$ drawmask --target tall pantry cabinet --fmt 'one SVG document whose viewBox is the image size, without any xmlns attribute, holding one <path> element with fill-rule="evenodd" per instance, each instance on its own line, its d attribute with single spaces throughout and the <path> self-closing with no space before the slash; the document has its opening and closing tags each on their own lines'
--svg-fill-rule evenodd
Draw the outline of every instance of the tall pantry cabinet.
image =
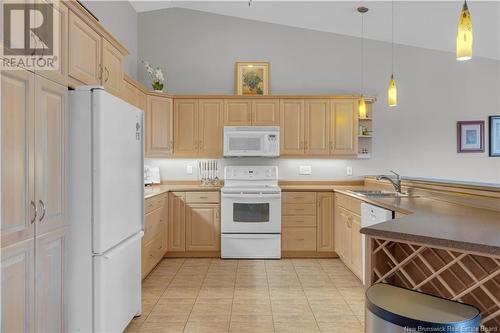
<svg viewBox="0 0 500 333">
<path fill-rule="evenodd" d="M 66 194 L 68 170 L 67 160 L 68 100 L 66 87 L 33 73 L 22 70 L 14 70 L 1 73 L 1 220 L 1 332 L 63 332 L 63 274 L 65 231 L 67 215 Z"/>
</svg>

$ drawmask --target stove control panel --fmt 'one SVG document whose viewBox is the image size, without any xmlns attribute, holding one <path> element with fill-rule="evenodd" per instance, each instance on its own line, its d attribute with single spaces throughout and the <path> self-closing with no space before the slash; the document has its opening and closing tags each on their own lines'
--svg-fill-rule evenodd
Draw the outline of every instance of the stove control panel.
<svg viewBox="0 0 500 333">
<path fill-rule="evenodd" d="M 255 180 L 263 180 L 274 181 L 278 179 L 278 166 L 226 166 L 224 170 L 224 180 L 238 180 L 242 181 L 246 180 L 250 181 Z"/>
</svg>

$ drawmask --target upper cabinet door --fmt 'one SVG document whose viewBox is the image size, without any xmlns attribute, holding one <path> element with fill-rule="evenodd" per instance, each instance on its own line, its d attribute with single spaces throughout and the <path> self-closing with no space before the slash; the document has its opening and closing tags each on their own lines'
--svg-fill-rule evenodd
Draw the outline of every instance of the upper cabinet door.
<svg viewBox="0 0 500 333">
<path fill-rule="evenodd" d="M 330 133 L 330 153 L 336 155 L 357 155 L 358 151 L 358 140 L 357 131 L 358 123 L 357 100 L 351 100 L 347 99 L 345 100 L 332 100 L 331 104 Z"/>
<path fill-rule="evenodd" d="M 252 103 L 252 125 L 257 126 L 280 126 L 279 117 L 279 99 L 265 99 L 263 100 L 254 100 Z"/>
<path fill-rule="evenodd" d="M 2 155 L 1 166 L 1 189 L 2 193 L 1 208 L 1 244 L 2 248 L 11 244 L 34 237 L 34 226 L 31 222 L 35 220 L 34 171 L 35 160 L 34 155 L 34 126 L 35 122 L 34 77 L 32 73 L 22 70 L 14 71 L 2 71 L 1 80 L 1 131 L 2 135 L 1 146 Z"/>
<path fill-rule="evenodd" d="M 145 135 L 146 142 L 145 157 L 169 157 L 172 155 L 173 147 L 173 112 L 172 99 L 158 96 L 147 96 L 147 107 L 145 115 L 146 130 Z"/>
<path fill-rule="evenodd" d="M 38 216 L 37 235 L 43 234 L 48 231 L 64 225 L 67 217 L 66 201 L 67 193 L 68 163 L 67 164 L 68 107 L 67 88 L 43 78 L 37 76 L 35 84 L 36 88 L 35 93 L 36 109 L 35 107 L 36 123 L 35 154 L 36 160 L 35 167 L 36 193 L 35 197 L 38 210 Z"/>
<path fill-rule="evenodd" d="M 54 42 L 54 49 L 53 53 L 56 57 L 54 62 L 57 67 L 53 70 L 41 70 L 37 71 L 38 74 L 52 80 L 65 86 L 67 86 L 68 80 L 68 16 L 69 12 L 63 1 L 38 0 L 36 4 L 46 4 L 51 3 L 54 9 L 53 12 L 54 30 L 59 34 L 55 37 L 58 39 Z M 52 33 L 52 29 L 42 29 L 42 31 L 37 30 L 37 35 L 47 35 Z M 39 10 L 45 11 L 49 8 L 45 6 L 38 6 Z M 47 27 L 50 25 L 44 25 L 41 27 Z"/>
<path fill-rule="evenodd" d="M 185 157 L 196 156 L 199 148 L 198 131 L 198 99 L 179 99 L 174 101 L 174 157 Z"/>
<path fill-rule="evenodd" d="M 252 115 L 251 111 L 252 105 L 252 101 L 245 99 L 226 99 L 224 105 L 224 126 L 247 126 L 251 125 L 251 121 Z"/>
<path fill-rule="evenodd" d="M 305 101 L 305 132 L 304 130 L 305 152 L 306 155 L 329 155 L 329 137 L 330 131 L 329 127 L 330 119 L 330 99 L 312 99 Z"/>
<path fill-rule="evenodd" d="M 101 66 L 101 47 L 102 39 L 100 35 L 74 13 L 70 10 L 69 15 L 69 75 L 84 84 L 91 85 L 99 85 L 101 82 L 102 67 Z"/>
<path fill-rule="evenodd" d="M 35 275 L 34 270 L 35 266 L 34 261 L 34 240 L 27 240 L 7 247 L 2 246 L 0 270 L 1 268 L 1 316 L 0 320 L 1 326 L 0 332 L 39 332 L 35 329 L 34 318 L 34 309 L 35 297 L 34 293 Z"/>
<path fill-rule="evenodd" d="M 215 99 L 200 99 L 199 102 L 199 139 L 200 143 L 198 155 L 201 157 L 222 157 L 223 135 L 223 125 L 222 121 L 223 107 L 223 100 Z"/>
<path fill-rule="evenodd" d="M 281 155 L 286 156 L 295 156 L 304 154 L 304 100 L 300 99 L 280 99 L 280 135 Z"/>
<path fill-rule="evenodd" d="M 105 90 L 117 96 L 120 96 L 120 92 L 123 81 L 123 71 L 122 67 L 123 61 L 123 56 L 118 50 L 118 49 L 106 40 L 102 38 L 102 78 L 101 80 Z"/>
</svg>

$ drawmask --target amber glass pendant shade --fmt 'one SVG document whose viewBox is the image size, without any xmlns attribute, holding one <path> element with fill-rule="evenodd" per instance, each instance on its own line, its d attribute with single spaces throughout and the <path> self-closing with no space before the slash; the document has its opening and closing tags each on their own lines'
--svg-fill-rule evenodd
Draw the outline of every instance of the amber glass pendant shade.
<svg viewBox="0 0 500 333">
<path fill-rule="evenodd" d="M 463 61 L 468 60 L 472 58 L 473 38 L 473 29 L 470 14 L 467 3 L 465 1 L 460 15 L 457 32 L 456 49 L 456 56 L 458 61 Z"/>
<path fill-rule="evenodd" d="M 367 118 L 366 105 L 365 101 L 364 96 L 361 96 L 360 100 L 359 101 L 358 108 L 359 114 L 359 118 L 363 119 Z"/>
<path fill-rule="evenodd" d="M 393 74 L 391 74 L 391 76 L 388 87 L 388 105 L 392 107 L 393 106 L 397 106 L 397 90 Z"/>
</svg>

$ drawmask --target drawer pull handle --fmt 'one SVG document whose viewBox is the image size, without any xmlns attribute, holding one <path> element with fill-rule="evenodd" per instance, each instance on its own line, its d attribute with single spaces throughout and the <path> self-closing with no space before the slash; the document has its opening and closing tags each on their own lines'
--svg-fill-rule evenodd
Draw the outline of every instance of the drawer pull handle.
<svg viewBox="0 0 500 333">
<path fill-rule="evenodd" d="M 302 208 L 297 208 L 294 210 L 299 211 L 304 211 L 304 209 Z"/>
<path fill-rule="evenodd" d="M 302 238 L 297 238 L 296 241 L 303 241 L 306 239 Z"/>
<path fill-rule="evenodd" d="M 199 199 L 208 199 L 208 197 L 206 196 L 200 196 Z"/>
<path fill-rule="evenodd" d="M 304 199 L 304 197 L 294 197 L 294 199 Z"/>
<path fill-rule="evenodd" d="M 298 220 L 295 222 L 300 223 L 304 223 L 304 221 L 302 220 Z"/>
</svg>

